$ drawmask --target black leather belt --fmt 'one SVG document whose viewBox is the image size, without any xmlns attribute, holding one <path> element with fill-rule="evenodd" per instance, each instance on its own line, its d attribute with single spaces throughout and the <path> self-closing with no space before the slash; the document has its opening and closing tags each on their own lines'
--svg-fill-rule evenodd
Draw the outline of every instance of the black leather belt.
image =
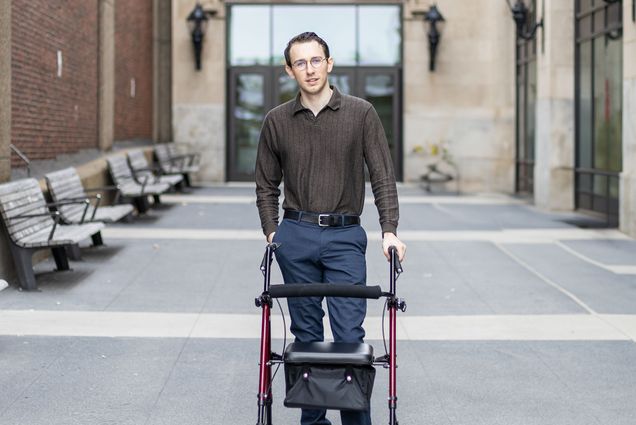
<svg viewBox="0 0 636 425">
<path fill-rule="evenodd" d="M 356 215 L 332 214 L 320 214 L 305 212 L 290 210 L 286 210 L 284 214 L 284 218 L 298 221 L 298 220 L 311 223 L 316 224 L 322 227 L 339 227 L 353 225 L 360 225 L 360 217 Z"/>
</svg>

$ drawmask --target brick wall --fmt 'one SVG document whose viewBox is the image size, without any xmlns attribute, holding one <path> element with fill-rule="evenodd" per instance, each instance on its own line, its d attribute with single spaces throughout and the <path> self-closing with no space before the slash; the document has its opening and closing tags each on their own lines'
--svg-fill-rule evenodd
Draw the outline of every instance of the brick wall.
<svg viewBox="0 0 636 425">
<path fill-rule="evenodd" d="M 153 95 L 153 13 L 152 0 L 117 0 L 115 14 L 115 140 L 144 139 L 152 139 Z"/>
<path fill-rule="evenodd" d="M 98 128 L 98 0 L 12 0 L 12 142 L 31 159 L 46 159 L 54 157 L 61 153 L 71 153 L 83 148 L 93 148 L 97 146 Z M 61 51 L 62 66 L 60 76 L 58 72 L 58 51 Z M 14 166 L 22 166 L 22 162 L 13 155 L 12 162 Z"/>
</svg>

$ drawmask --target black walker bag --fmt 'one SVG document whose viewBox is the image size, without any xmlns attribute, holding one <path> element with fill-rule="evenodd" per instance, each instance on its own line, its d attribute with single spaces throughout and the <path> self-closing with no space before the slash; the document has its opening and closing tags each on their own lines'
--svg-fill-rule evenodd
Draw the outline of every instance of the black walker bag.
<svg viewBox="0 0 636 425">
<path fill-rule="evenodd" d="M 286 393 L 284 404 L 287 407 L 314 409 L 355 410 L 362 411 L 369 410 L 371 397 L 375 375 L 375 369 L 373 365 L 373 349 L 369 344 L 359 343 L 329 343 L 323 342 L 301 343 L 296 342 L 289 345 L 285 351 L 284 358 Z"/>
</svg>

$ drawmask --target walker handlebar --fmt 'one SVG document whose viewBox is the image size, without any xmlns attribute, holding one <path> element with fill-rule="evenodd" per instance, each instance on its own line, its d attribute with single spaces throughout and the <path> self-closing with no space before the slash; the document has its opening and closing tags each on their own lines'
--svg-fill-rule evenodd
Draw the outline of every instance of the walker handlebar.
<svg viewBox="0 0 636 425">
<path fill-rule="evenodd" d="M 345 284 L 335 284 L 311 283 L 305 284 L 298 283 L 296 284 L 287 284 L 271 285 L 269 289 L 269 294 L 271 298 L 286 298 L 320 296 L 361 298 L 374 299 L 378 299 L 384 295 L 380 286 L 369 286 Z"/>
<path fill-rule="evenodd" d="M 397 274 L 401 274 L 403 271 L 401 264 L 399 260 L 399 257 L 397 249 L 395 246 L 391 245 L 388 249 L 389 254 L 393 257 L 394 266 L 394 270 Z"/>
</svg>

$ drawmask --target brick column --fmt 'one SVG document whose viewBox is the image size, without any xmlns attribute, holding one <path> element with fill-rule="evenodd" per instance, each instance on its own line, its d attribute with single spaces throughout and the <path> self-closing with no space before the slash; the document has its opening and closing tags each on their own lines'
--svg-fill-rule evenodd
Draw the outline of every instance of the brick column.
<svg viewBox="0 0 636 425">
<path fill-rule="evenodd" d="M 153 70 L 154 74 L 153 83 L 153 140 L 157 143 L 164 143 L 172 141 L 172 35 L 172 2 L 164 0 L 153 0 L 153 12 L 154 16 L 153 23 Z"/>
<path fill-rule="evenodd" d="M 574 206 L 574 151 L 575 147 L 574 126 L 575 117 L 574 112 L 574 2 L 558 0 L 547 0 L 538 3 L 539 11 L 538 16 L 544 16 L 544 29 L 539 29 L 538 38 L 537 67 L 537 83 L 538 87 L 536 117 L 535 191 L 534 196 L 535 204 L 541 208 L 552 210 L 572 210 Z M 545 11 L 541 10 L 541 5 L 545 3 Z"/>
<path fill-rule="evenodd" d="M 623 151 L 623 166 L 620 178 L 620 229 L 631 236 L 636 238 L 636 104 L 636 54 L 636 24 L 632 19 L 632 2 L 624 0 L 623 5 L 623 76 L 624 80 L 623 89 L 622 147 Z"/>
<path fill-rule="evenodd" d="M 2 1 L 0 4 L 0 182 L 8 181 L 10 177 L 10 150 L 9 145 L 11 142 L 11 39 L 11 1 Z"/>
<path fill-rule="evenodd" d="M 100 27 L 99 54 L 99 138 L 98 143 L 101 150 L 109 150 L 112 146 L 114 135 L 114 114 L 115 92 L 115 40 L 114 36 L 115 22 L 115 8 L 116 0 L 99 0 L 99 23 Z"/>
</svg>

